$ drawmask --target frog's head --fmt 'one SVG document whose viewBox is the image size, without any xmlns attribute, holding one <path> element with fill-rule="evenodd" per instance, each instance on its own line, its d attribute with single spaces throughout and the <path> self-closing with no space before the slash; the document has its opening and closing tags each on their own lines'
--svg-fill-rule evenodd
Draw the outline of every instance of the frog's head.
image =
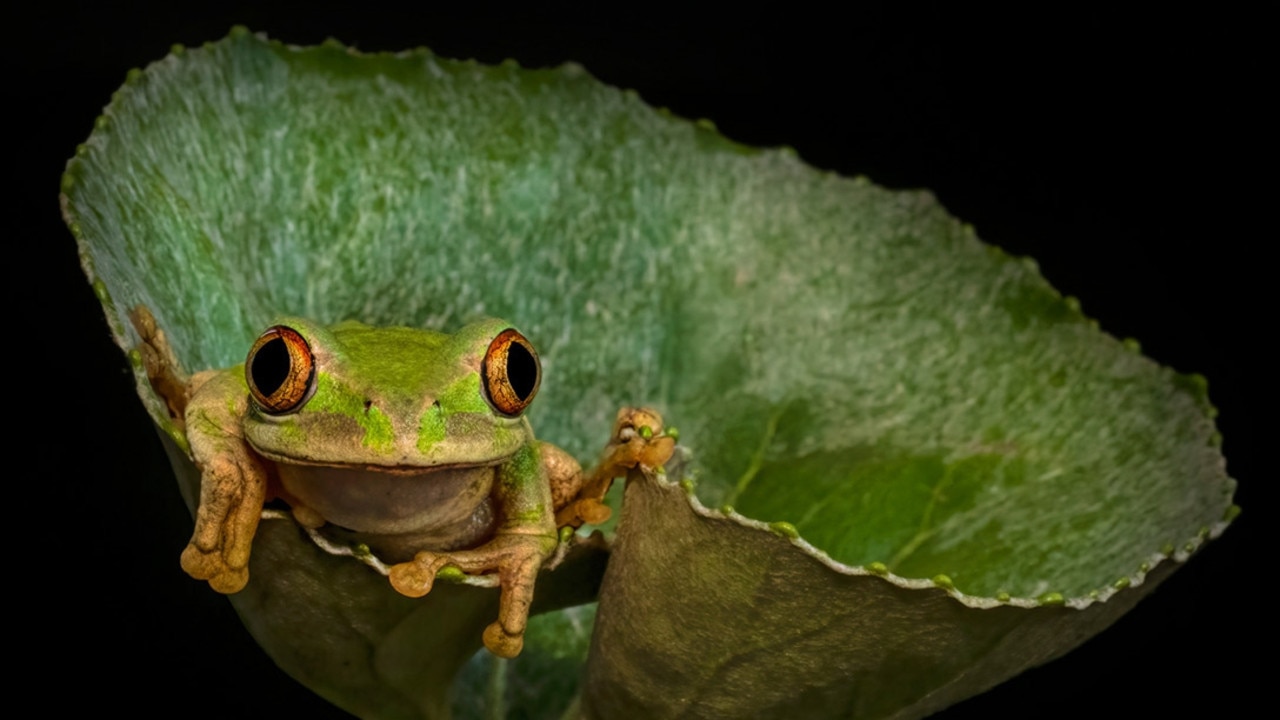
<svg viewBox="0 0 1280 720">
<path fill-rule="evenodd" d="M 327 328 L 302 319 L 285 318 L 265 331 L 251 347 L 244 368 L 251 401 L 244 423 L 244 436 L 263 456 L 282 462 L 403 469 L 496 464 L 532 441 L 532 431 L 522 415 L 539 388 L 540 366 L 534 347 L 505 321 L 477 321 L 452 335 L 403 327 L 375 328 L 351 321 Z"/>
</svg>

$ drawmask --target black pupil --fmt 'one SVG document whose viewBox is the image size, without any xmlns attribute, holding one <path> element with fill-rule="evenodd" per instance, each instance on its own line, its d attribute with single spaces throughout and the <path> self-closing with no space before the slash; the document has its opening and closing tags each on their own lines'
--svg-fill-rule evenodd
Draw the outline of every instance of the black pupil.
<svg viewBox="0 0 1280 720">
<path fill-rule="evenodd" d="M 537 363 L 528 349 L 518 342 L 512 342 L 507 351 L 507 375 L 511 388 L 522 402 L 528 399 L 536 386 L 538 370 Z"/>
<path fill-rule="evenodd" d="M 252 359 L 250 371 L 255 385 L 262 395 L 269 396 L 279 389 L 289 375 L 291 360 L 285 341 L 277 336 L 260 347 Z"/>
</svg>

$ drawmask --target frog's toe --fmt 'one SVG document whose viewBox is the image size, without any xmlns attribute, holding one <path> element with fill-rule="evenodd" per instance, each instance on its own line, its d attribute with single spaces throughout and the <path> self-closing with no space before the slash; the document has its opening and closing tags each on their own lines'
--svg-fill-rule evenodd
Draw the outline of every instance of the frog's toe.
<svg viewBox="0 0 1280 720">
<path fill-rule="evenodd" d="M 437 570 L 436 563 L 417 558 L 411 561 L 394 565 L 389 569 L 389 578 L 394 590 L 405 596 L 415 598 L 422 597 L 428 594 L 432 588 Z"/>
<path fill-rule="evenodd" d="M 674 455 L 675 441 L 672 437 L 665 436 L 655 437 L 647 440 L 642 448 L 637 448 L 636 459 L 640 465 L 652 468 L 658 467 L 666 463 Z"/>
<path fill-rule="evenodd" d="M 587 524 L 598 525 L 603 523 L 611 517 L 612 509 L 599 500 L 593 499 L 584 499 L 581 503 L 578 509 L 579 515 L 584 519 Z"/>
<path fill-rule="evenodd" d="M 231 594 L 241 591 L 248 583 L 249 573 L 247 568 L 230 568 L 208 579 L 211 588 L 220 593 Z"/>
<path fill-rule="evenodd" d="M 663 419 L 654 409 L 646 408 L 622 407 L 617 413 L 613 430 L 613 441 L 624 443 L 636 437 L 644 435 L 660 435 L 663 430 Z"/>
<path fill-rule="evenodd" d="M 523 645 L 523 634 L 512 635 L 505 631 L 500 622 L 496 621 L 488 626 L 483 634 L 483 642 L 487 649 L 496 656 L 507 658 L 514 658 L 521 652 Z"/>
<path fill-rule="evenodd" d="M 247 567 L 242 564 L 235 566 L 228 564 L 220 552 L 202 552 L 197 546 L 191 544 L 183 551 L 180 562 L 183 570 L 194 578 L 207 581 L 215 591 L 225 594 L 235 593 L 243 589 L 247 583 L 249 575 Z"/>
<path fill-rule="evenodd" d="M 582 498 L 559 510 L 556 516 L 557 527 L 571 526 L 576 528 L 584 524 L 598 525 L 608 520 L 612 513 L 612 509 L 596 498 Z"/>
<path fill-rule="evenodd" d="M 180 563 L 184 571 L 194 578 L 201 580 L 207 580 L 216 575 L 223 567 L 220 555 L 215 552 L 206 552 L 199 549 L 193 542 L 187 546 L 182 553 Z"/>
</svg>

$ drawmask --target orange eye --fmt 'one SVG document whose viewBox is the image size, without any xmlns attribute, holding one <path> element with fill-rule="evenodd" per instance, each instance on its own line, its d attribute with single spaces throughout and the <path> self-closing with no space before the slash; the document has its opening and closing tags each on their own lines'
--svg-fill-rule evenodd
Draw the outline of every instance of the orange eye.
<svg viewBox="0 0 1280 720">
<path fill-rule="evenodd" d="M 528 406 L 536 394 L 540 383 L 540 364 L 537 353 L 527 339 L 514 329 L 507 329 L 500 333 L 490 344 L 482 365 L 482 376 L 486 397 L 491 405 L 498 413 L 510 417 L 519 416 Z"/>
<path fill-rule="evenodd" d="M 246 378 L 253 399 L 264 412 L 271 414 L 285 414 L 299 409 L 309 398 L 314 388 L 314 360 L 308 344 L 300 334 L 287 326 L 275 326 L 266 330 L 255 342 L 248 354 L 245 365 Z"/>
</svg>

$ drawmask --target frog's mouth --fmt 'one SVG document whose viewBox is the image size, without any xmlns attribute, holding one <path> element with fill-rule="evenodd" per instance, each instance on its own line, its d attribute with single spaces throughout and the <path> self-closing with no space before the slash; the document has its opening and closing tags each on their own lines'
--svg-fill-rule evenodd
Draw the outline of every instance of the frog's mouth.
<svg viewBox="0 0 1280 720">
<path fill-rule="evenodd" d="M 278 465 L 294 465 L 313 468 L 327 468 L 369 473 L 378 473 L 403 476 L 426 475 L 438 472 L 482 468 L 493 468 L 502 464 L 511 458 L 514 453 L 483 460 L 467 462 L 442 462 L 358 463 L 336 462 L 297 457 L 259 449 L 255 447 L 254 451 L 262 457 Z"/>
<path fill-rule="evenodd" d="M 244 440 L 260 455 L 270 461 L 316 467 L 348 468 L 396 474 L 416 474 L 428 470 L 444 470 L 499 465 L 509 460 L 532 442 L 526 420 L 515 421 L 487 418 L 462 423 L 455 434 L 432 440 L 425 439 L 405 428 L 379 426 L 377 433 L 345 418 L 312 419 L 306 426 L 277 421 L 247 422 L 244 427 Z M 306 438 L 326 437 L 326 442 L 311 442 Z"/>
</svg>

